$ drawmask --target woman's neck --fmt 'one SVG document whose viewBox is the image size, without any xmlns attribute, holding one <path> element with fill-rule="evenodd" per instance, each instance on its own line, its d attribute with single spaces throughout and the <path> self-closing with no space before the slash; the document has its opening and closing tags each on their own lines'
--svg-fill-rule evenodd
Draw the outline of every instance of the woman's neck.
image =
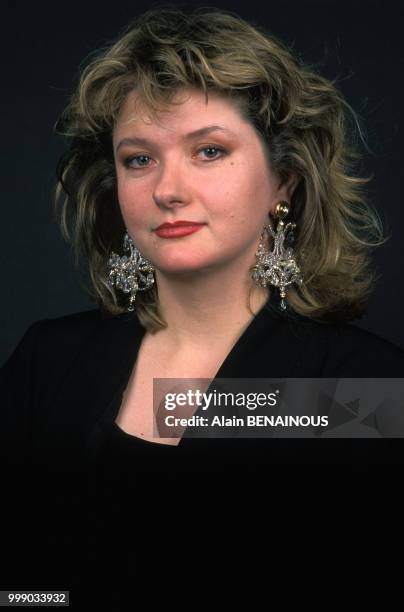
<svg viewBox="0 0 404 612">
<path fill-rule="evenodd" d="M 267 289 L 256 286 L 250 278 L 236 282 L 231 278 L 218 274 L 213 275 L 207 273 L 198 277 L 169 279 L 158 273 L 159 310 L 169 327 L 157 333 L 178 349 L 215 347 L 225 344 L 232 345 L 248 326 L 253 318 L 264 305 L 269 295 Z"/>
</svg>

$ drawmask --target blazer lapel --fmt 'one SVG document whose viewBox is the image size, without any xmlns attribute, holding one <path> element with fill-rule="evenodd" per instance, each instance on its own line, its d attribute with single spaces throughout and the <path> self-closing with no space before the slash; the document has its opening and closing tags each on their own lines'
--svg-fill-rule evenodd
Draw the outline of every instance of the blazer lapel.
<svg viewBox="0 0 404 612">
<path fill-rule="evenodd" d="M 51 403 L 46 410 L 41 407 L 41 413 L 36 421 L 32 439 L 32 460 L 49 466 L 49 456 L 53 457 L 55 466 L 59 469 L 65 467 L 70 470 L 76 465 L 81 468 L 84 456 L 91 448 L 102 442 L 102 429 L 100 425 L 105 416 L 109 417 L 108 409 L 117 393 L 123 390 L 130 376 L 145 329 L 140 324 L 136 316 L 132 313 L 102 321 L 98 330 L 93 334 L 76 359 L 63 381 Z"/>
</svg>

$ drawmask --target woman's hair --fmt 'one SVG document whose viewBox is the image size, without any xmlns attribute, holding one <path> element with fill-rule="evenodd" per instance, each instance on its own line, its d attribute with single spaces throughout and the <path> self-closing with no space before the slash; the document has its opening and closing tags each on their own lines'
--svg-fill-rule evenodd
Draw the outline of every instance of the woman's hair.
<svg viewBox="0 0 404 612">
<path fill-rule="evenodd" d="M 376 278 L 370 266 L 370 249 L 384 242 L 380 219 L 364 195 L 364 185 L 373 178 L 357 177 L 357 163 L 361 156 L 357 151 L 355 136 L 357 127 L 362 140 L 358 116 L 332 82 L 319 75 L 282 42 L 261 26 L 247 22 L 234 13 L 211 7 L 183 8 L 166 5 L 150 10 L 137 17 L 114 42 L 90 55 L 68 104 L 55 126 L 56 132 L 70 138 L 70 146 L 58 163 L 55 208 L 64 238 L 72 243 L 78 272 L 83 257 L 87 274 L 86 289 L 102 310 L 114 315 L 127 311 L 128 296 L 109 287 L 107 264 L 111 251 L 121 251 L 126 228 L 120 212 L 112 144 L 112 131 L 126 96 L 135 89 L 153 117 L 173 101 L 179 90 L 194 88 L 204 92 L 207 101 L 209 90 L 226 97 L 252 125 L 265 146 L 271 170 L 284 180 L 293 170 L 300 180 L 291 200 L 291 218 L 296 224 L 295 254 L 304 280 L 303 285 L 288 287 L 287 302 L 295 313 L 318 320 L 351 320 L 363 313 Z M 136 293 L 136 311 L 142 323 L 151 333 L 167 325 L 159 313 L 157 288 L 155 284 L 151 290 Z"/>
</svg>

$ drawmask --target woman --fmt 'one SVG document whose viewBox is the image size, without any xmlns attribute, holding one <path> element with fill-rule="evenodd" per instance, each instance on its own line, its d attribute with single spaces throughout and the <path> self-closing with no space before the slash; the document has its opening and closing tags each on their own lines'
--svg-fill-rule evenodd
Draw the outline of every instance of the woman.
<svg viewBox="0 0 404 612">
<path fill-rule="evenodd" d="M 60 222 L 65 236 L 74 246 L 78 263 L 83 256 L 88 265 L 95 310 L 33 323 L 3 369 L 5 433 L 3 443 L 8 460 L 20 465 L 26 458 L 39 478 L 75 475 L 67 488 L 70 512 L 71 490 L 85 473 L 84 494 L 91 491 L 91 517 L 96 516 L 106 533 L 115 534 L 104 525 L 129 525 L 131 504 L 119 496 L 134 484 L 156 490 L 156 474 L 172 483 L 173 474 L 188 486 L 203 482 L 202 474 L 266 474 L 270 465 L 402 462 L 400 449 L 384 440 L 323 440 L 322 447 L 311 440 L 198 439 L 160 436 L 153 414 L 153 378 L 285 378 L 403 377 L 404 351 L 387 341 L 348 323 L 362 314 L 374 283 L 370 265 L 370 249 L 383 241 L 378 219 L 362 192 L 367 180 L 353 174 L 356 155 L 347 135 L 358 119 L 333 84 L 307 67 L 281 41 L 234 15 L 217 10 L 158 9 L 145 12 L 110 46 L 89 62 L 56 129 L 71 140 L 58 168 L 57 203 L 62 203 Z M 117 514 L 98 516 L 112 504 L 100 501 L 102 492 L 116 500 Z M 102 547 L 95 531 L 93 545 Z"/>
</svg>

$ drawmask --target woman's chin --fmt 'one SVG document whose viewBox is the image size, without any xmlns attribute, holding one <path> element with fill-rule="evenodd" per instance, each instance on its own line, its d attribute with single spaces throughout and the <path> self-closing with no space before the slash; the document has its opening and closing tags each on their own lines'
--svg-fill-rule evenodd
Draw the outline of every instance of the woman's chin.
<svg viewBox="0 0 404 612">
<path fill-rule="evenodd" d="M 156 266 L 157 275 L 160 274 L 167 277 L 188 278 L 211 271 L 215 269 L 214 263 L 205 261 L 191 263 L 187 262 L 167 263 Z"/>
</svg>

